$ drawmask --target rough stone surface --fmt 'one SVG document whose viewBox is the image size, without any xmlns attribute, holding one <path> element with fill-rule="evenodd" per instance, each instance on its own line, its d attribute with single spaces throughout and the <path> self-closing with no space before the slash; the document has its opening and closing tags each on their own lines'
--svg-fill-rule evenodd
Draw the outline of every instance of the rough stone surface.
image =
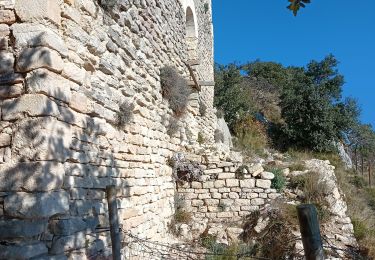
<svg viewBox="0 0 375 260">
<path fill-rule="evenodd" d="M 65 172 L 62 164 L 54 162 L 34 162 L 30 163 L 26 162 L 16 163 L 5 164 L 1 166 L 0 171 L 0 191 L 46 191 L 60 189 L 62 186 L 63 181 L 63 177 Z"/>
<path fill-rule="evenodd" d="M 61 11 L 59 3 L 61 1 L 55 0 L 35 0 L 31 1 L 27 0 L 17 0 L 15 6 L 15 10 L 17 15 L 21 20 L 23 22 L 42 22 L 45 20 L 52 22 L 58 25 L 61 23 L 61 14 L 60 16 Z"/>
<path fill-rule="evenodd" d="M 4 74 L 13 72 L 14 68 L 14 56 L 12 53 L 8 52 L 0 51 L 0 74 Z"/>
<path fill-rule="evenodd" d="M 13 24 L 16 20 L 15 14 L 14 14 L 13 10 L 0 10 L 0 23 L 11 24 Z"/>
<path fill-rule="evenodd" d="M 64 57 L 68 56 L 68 50 L 65 43 L 61 37 L 56 33 L 52 30 L 45 26 L 38 24 L 21 23 L 23 24 L 16 23 L 11 27 L 15 41 L 15 47 L 20 50 L 24 48 L 35 47 L 47 47 L 56 51 Z"/>
<path fill-rule="evenodd" d="M 46 231 L 48 222 L 46 221 L 48 220 L 35 220 L 31 221 L 27 220 L 19 220 L 13 219 L 15 220 L 0 220 L 0 239 L 14 238 L 33 237 L 41 234 Z"/>
<path fill-rule="evenodd" d="M 60 55 L 55 51 L 46 47 L 37 47 L 35 48 L 28 48 L 21 51 L 17 59 L 17 70 L 20 72 L 27 72 L 39 68 L 46 68 L 52 71 L 59 73 L 63 70 L 63 61 Z"/>
<path fill-rule="evenodd" d="M 42 255 L 47 253 L 48 252 L 48 248 L 46 246 L 43 242 L 27 242 L 25 243 L 21 243 L 13 245 L 14 244 L 8 245 L 0 245 L 0 259 L 28 259 Z"/>
<path fill-rule="evenodd" d="M 16 99 L 9 99 L 2 102 L 2 108 L 3 120 L 11 120 L 23 118 L 25 114 L 31 116 L 59 116 L 59 111 L 58 107 L 55 102 L 50 99 L 44 95 L 36 94 L 35 95 L 31 94 L 27 94 L 20 97 Z"/>
<path fill-rule="evenodd" d="M 7 215 L 20 218 L 29 219 L 47 218 L 60 213 L 66 213 L 69 209 L 69 198 L 68 194 L 64 191 L 58 191 L 60 192 L 36 193 L 32 194 L 21 192 L 9 195 L 4 199 L 4 209 Z"/>
</svg>

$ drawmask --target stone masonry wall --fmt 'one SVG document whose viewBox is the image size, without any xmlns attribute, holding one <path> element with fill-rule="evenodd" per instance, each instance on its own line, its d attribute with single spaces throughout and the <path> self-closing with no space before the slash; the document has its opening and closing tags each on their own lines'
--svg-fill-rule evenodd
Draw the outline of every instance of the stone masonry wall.
<svg viewBox="0 0 375 260">
<path fill-rule="evenodd" d="M 193 150 L 199 146 L 196 140 L 198 132 L 205 128 L 208 136 L 213 136 L 216 119 L 213 112 L 213 87 L 192 94 L 189 111 L 179 120 L 179 131 L 171 137 L 167 134 L 168 120 L 173 116 L 167 102 L 162 99 L 159 74 L 160 68 L 166 65 L 172 65 L 178 68 L 182 75 L 188 77 L 188 72 L 184 63 L 187 59 L 185 35 L 185 14 L 180 2 L 175 0 L 119 0 L 114 7 L 105 9 L 94 0 L 0 0 L 0 240 L 7 243 L 0 243 L 0 259 L 26 259 L 34 257 L 55 256 L 59 259 L 87 259 L 110 254 L 110 245 L 105 187 L 113 183 L 118 189 L 118 205 L 121 221 L 125 229 L 138 235 L 156 240 L 168 237 L 167 225 L 174 212 L 174 199 L 175 187 L 167 160 L 176 151 Z M 213 79 L 211 10 L 202 9 L 203 1 L 195 1 L 200 35 L 198 50 L 202 58 L 200 68 L 205 81 Z M 133 104 L 132 117 L 127 126 L 119 127 L 117 121 L 119 113 L 124 113 L 124 103 Z M 195 105 L 201 97 L 210 109 L 206 120 L 201 120 Z"/>
<path fill-rule="evenodd" d="M 275 189 L 271 189 L 271 181 L 274 177 L 274 174 L 263 170 L 262 164 L 254 164 L 246 168 L 239 167 L 240 165 L 235 163 L 216 160 L 216 162 L 211 160 L 210 162 L 202 165 L 205 174 L 201 180 L 203 181 L 180 184 L 177 188 L 179 196 L 183 204 L 183 210 L 193 213 L 193 216 L 196 221 L 208 220 L 209 222 L 220 223 L 239 221 L 252 212 L 259 210 L 272 200 L 280 196 Z"/>
</svg>

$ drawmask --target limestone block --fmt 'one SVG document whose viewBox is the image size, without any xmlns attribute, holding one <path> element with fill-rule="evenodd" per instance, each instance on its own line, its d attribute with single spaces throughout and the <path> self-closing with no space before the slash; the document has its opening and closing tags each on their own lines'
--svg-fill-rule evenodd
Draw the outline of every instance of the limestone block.
<svg viewBox="0 0 375 260">
<path fill-rule="evenodd" d="M 256 182 L 256 187 L 262 188 L 265 189 L 269 189 L 271 186 L 271 181 L 269 180 L 257 179 Z"/>
<path fill-rule="evenodd" d="M 255 180 L 253 179 L 246 179 L 244 180 L 240 180 L 240 187 L 243 188 L 254 188 L 255 186 Z"/>
<path fill-rule="evenodd" d="M 45 118 L 26 119 L 19 122 L 16 126 L 18 129 L 15 133 L 13 139 L 12 148 L 14 153 L 21 157 L 36 160 L 52 160 L 64 162 L 69 156 L 69 149 L 72 138 L 72 134 L 70 126 L 53 118 L 47 117 Z"/>
<path fill-rule="evenodd" d="M 226 179 L 226 187 L 238 187 L 239 185 L 239 180 L 237 179 Z"/>
<path fill-rule="evenodd" d="M 210 169 L 204 170 L 204 173 L 209 175 L 218 173 L 222 173 L 223 171 L 223 169 L 221 168 L 213 168 L 215 169 Z"/>
<path fill-rule="evenodd" d="M 53 215 L 67 212 L 69 209 L 69 196 L 67 192 L 63 191 L 57 191 L 59 192 L 35 193 L 31 194 L 29 193 L 21 192 L 9 195 L 4 199 L 4 208 L 5 212 L 8 216 L 26 219 L 43 218 L 47 218 Z"/>
<path fill-rule="evenodd" d="M 192 188 L 195 189 L 202 189 L 202 183 L 198 182 L 192 182 L 191 185 Z"/>
<path fill-rule="evenodd" d="M 51 254 L 61 254 L 61 253 L 74 250 L 84 248 L 86 244 L 86 236 L 85 232 L 79 232 L 72 235 L 68 236 L 55 237 L 52 243 L 52 245 L 50 251 Z"/>
<path fill-rule="evenodd" d="M 86 71 L 84 69 L 80 68 L 76 65 L 73 63 L 65 63 L 63 68 L 62 75 L 67 78 L 81 85 L 82 84 L 84 83 L 86 75 Z"/>
<path fill-rule="evenodd" d="M 229 194 L 229 198 L 233 199 L 237 199 L 240 198 L 239 194 L 235 192 L 230 192 Z"/>
<path fill-rule="evenodd" d="M 76 8 L 69 6 L 65 5 L 63 10 L 62 15 L 63 17 L 71 20 L 77 23 L 78 24 L 80 24 L 81 20 L 81 16 L 80 12 Z M 70 1 L 74 2 L 74 0 L 67 0 Z M 71 5 L 73 5 L 72 3 Z"/>
<path fill-rule="evenodd" d="M 7 9 L 14 9 L 15 4 L 15 0 L 0 0 L 0 7 Z"/>
<path fill-rule="evenodd" d="M 9 37 L 8 37 L 10 33 L 9 26 L 5 24 L 0 24 L 0 50 L 6 50 L 8 47 Z"/>
<path fill-rule="evenodd" d="M 14 12 L 11 10 L 0 10 L 0 23 L 11 24 L 13 24 L 16 20 Z"/>
<path fill-rule="evenodd" d="M 21 83 L 22 83 L 24 79 L 22 75 L 23 74 L 15 73 L 7 73 L 9 74 L 1 75 L 0 76 L 0 85 L 14 84 Z"/>
<path fill-rule="evenodd" d="M 11 26 L 11 28 L 15 39 L 15 47 L 19 50 L 30 47 L 47 47 L 51 49 L 56 51 L 64 57 L 68 57 L 68 50 L 66 45 L 63 39 L 56 33 L 47 27 L 43 25 L 39 24 L 18 23 Z"/>
<path fill-rule="evenodd" d="M 75 110 L 81 113 L 89 113 L 92 111 L 92 107 L 90 105 L 90 101 L 88 97 L 85 94 L 81 93 L 74 92 L 71 98 L 69 106 Z"/>
<path fill-rule="evenodd" d="M 13 120 L 23 118 L 25 114 L 32 116 L 55 116 L 59 115 L 59 111 L 58 107 L 55 102 L 43 95 L 37 94 L 36 95 L 32 94 L 27 94 L 15 99 L 10 99 L 3 101 L 2 108 L 2 112 L 3 120 Z"/>
<path fill-rule="evenodd" d="M 70 103 L 72 96 L 71 92 L 71 88 L 74 88 L 76 84 L 46 69 L 36 69 L 28 74 L 26 78 L 26 85 L 29 93 L 37 93 L 44 94 L 65 102 Z"/>
<path fill-rule="evenodd" d="M 264 204 L 265 202 L 266 201 L 262 198 L 253 198 L 255 199 L 251 199 L 251 205 L 255 206 L 259 206 Z"/>
<path fill-rule="evenodd" d="M 281 194 L 273 193 L 269 193 L 268 196 L 269 199 L 275 199 L 281 196 Z"/>
<path fill-rule="evenodd" d="M 65 219 L 51 220 L 49 224 L 50 231 L 55 235 L 71 235 L 77 232 L 84 230 L 89 226 L 87 224 L 82 218 L 78 217 L 72 217 L 74 218 Z"/>
<path fill-rule="evenodd" d="M 59 26 L 61 22 L 61 17 L 60 0 L 32 0 L 34 1 L 26 0 L 16 0 L 15 7 L 16 14 L 20 18 L 22 22 L 42 22 L 43 20 L 47 20 Z"/>
<path fill-rule="evenodd" d="M 276 176 L 271 172 L 265 172 L 267 171 L 263 172 L 260 174 L 260 175 L 262 179 L 271 180 Z"/>
<path fill-rule="evenodd" d="M 249 173 L 251 173 L 253 177 L 255 177 L 259 175 L 260 173 L 264 171 L 263 166 L 262 168 L 262 164 L 258 163 L 250 167 L 249 168 Z"/>
<path fill-rule="evenodd" d="M 23 94 L 24 92 L 24 88 L 22 84 L 17 84 L 11 85 L 5 84 L 7 85 L 0 85 L 0 98 L 15 98 Z"/>
<path fill-rule="evenodd" d="M 232 218 L 234 216 L 233 212 L 229 212 L 230 211 L 226 212 L 218 212 L 217 215 L 218 218 Z"/>
<path fill-rule="evenodd" d="M 0 133 L 0 147 L 2 147 L 9 146 L 11 143 L 11 135 L 10 135 L 6 133 Z"/>
<path fill-rule="evenodd" d="M 46 231 L 48 222 L 46 221 L 48 220 L 30 220 L 32 221 L 26 220 L 8 219 L 6 220 L 0 220 L 0 239 L 15 238 L 21 238 L 37 236 Z"/>
<path fill-rule="evenodd" d="M 208 182 L 203 182 L 203 188 L 210 188 L 208 189 L 214 188 L 214 182 L 212 181 L 206 181 Z"/>
<path fill-rule="evenodd" d="M 0 191 L 47 191 L 59 189 L 62 187 L 63 177 L 65 172 L 62 164 L 54 162 L 19 162 L 15 163 L 7 164 L 1 166 L 0 173 Z"/>
<path fill-rule="evenodd" d="M 97 9 L 96 6 L 93 1 L 89 0 L 76 0 L 76 4 L 80 7 L 79 8 L 85 11 L 91 16 L 95 18 L 97 13 Z"/>
<path fill-rule="evenodd" d="M 205 199 L 204 201 L 206 205 L 211 206 L 215 206 L 219 205 L 219 200 L 217 199 Z"/>
<path fill-rule="evenodd" d="M 5 74 L 13 72 L 14 68 L 14 62 L 15 60 L 13 54 L 9 52 L 1 51 L 0 52 L 0 74 Z"/>
<path fill-rule="evenodd" d="M 45 244 L 45 243 L 37 241 L 32 241 L 34 242 L 25 242 L 19 243 L 13 244 L 15 243 L 9 243 L 8 245 L 4 245 L 0 244 L 0 259 L 28 259 L 42 255 L 48 253 L 48 249 Z"/>
<path fill-rule="evenodd" d="M 27 48 L 21 51 L 17 59 L 17 65 L 16 67 L 19 72 L 27 72 L 39 68 L 46 68 L 52 71 L 59 73 L 63 70 L 63 61 L 59 53 L 53 50 L 46 47 L 37 47 L 35 48 Z"/>
<path fill-rule="evenodd" d="M 208 193 L 201 193 L 203 194 L 199 194 L 198 197 L 200 199 L 209 199 L 210 198 L 210 194 Z"/>
<path fill-rule="evenodd" d="M 217 178 L 220 179 L 234 179 L 235 177 L 235 173 L 225 172 L 221 172 L 223 173 L 219 173 Z"/>
<path fill-rule="evenodd" d="M 215 189 L 216 188 L 221 188 L 225 187 L 225 181 L 223 180 L 218 180 L 214 182 Z"/>
</svg>

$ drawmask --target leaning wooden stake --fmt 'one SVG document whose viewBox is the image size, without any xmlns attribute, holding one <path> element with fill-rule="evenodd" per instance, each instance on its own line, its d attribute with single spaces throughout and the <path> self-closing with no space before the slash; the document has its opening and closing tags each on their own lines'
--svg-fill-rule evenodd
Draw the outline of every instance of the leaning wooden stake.
<svg viewBox="0 0 375 260">
<path fill-rule="evenodd" d="M 114 185 L 111 185 L 106 187 L 106 194 L 108 203 L 109 217 L 110 230 L 112 245 L 112 254 L 113 260 L 121 260 L 121 251 L 120 253 L 121 248 L 120 233 L 118 216 L 118 212 L 116 198 L 116 190 Z"/>
<path fill-rule="evenodd" d="M 324 255 L 321 237 L 318 218 L 317 215 L 317 211 L 314 205 L 310 204 L 305 204 L 297 207 L 299 223 L 300 223 L 300 228 L 305 255 L 306 260 L 324 260 Z"/>
</svg>

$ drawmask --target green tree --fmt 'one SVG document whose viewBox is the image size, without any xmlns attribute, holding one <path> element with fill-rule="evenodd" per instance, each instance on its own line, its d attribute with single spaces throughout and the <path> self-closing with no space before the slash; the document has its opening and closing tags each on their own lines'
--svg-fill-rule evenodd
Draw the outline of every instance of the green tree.
<svg viewBox="0 0 375 260">
<path fill-rule="evenodd" d="M 342 86 L 344 82 L 343 76 L 338 73 L 337 68 L 338 63 L 333 55 L 329 55 L 320 62 L 312 61 L 308 64 L 306 69 L 300 68 L 289 69 L 289 72 L 293 74 L 290 84 L 282 90 L 281 100 L 280 104 L 282 112 L 282 116 L 285 121 L 283 131 L 286 135 L 290 144 L 297 148 L 310 149 L 318 151 L 330 151 L 334 149 L 333 142 L 342 139 L 344 134 L 357 122 L 358 110 L 356 103 L 352 98 L 345 101 L 341 101 Z"/>
</svg>

